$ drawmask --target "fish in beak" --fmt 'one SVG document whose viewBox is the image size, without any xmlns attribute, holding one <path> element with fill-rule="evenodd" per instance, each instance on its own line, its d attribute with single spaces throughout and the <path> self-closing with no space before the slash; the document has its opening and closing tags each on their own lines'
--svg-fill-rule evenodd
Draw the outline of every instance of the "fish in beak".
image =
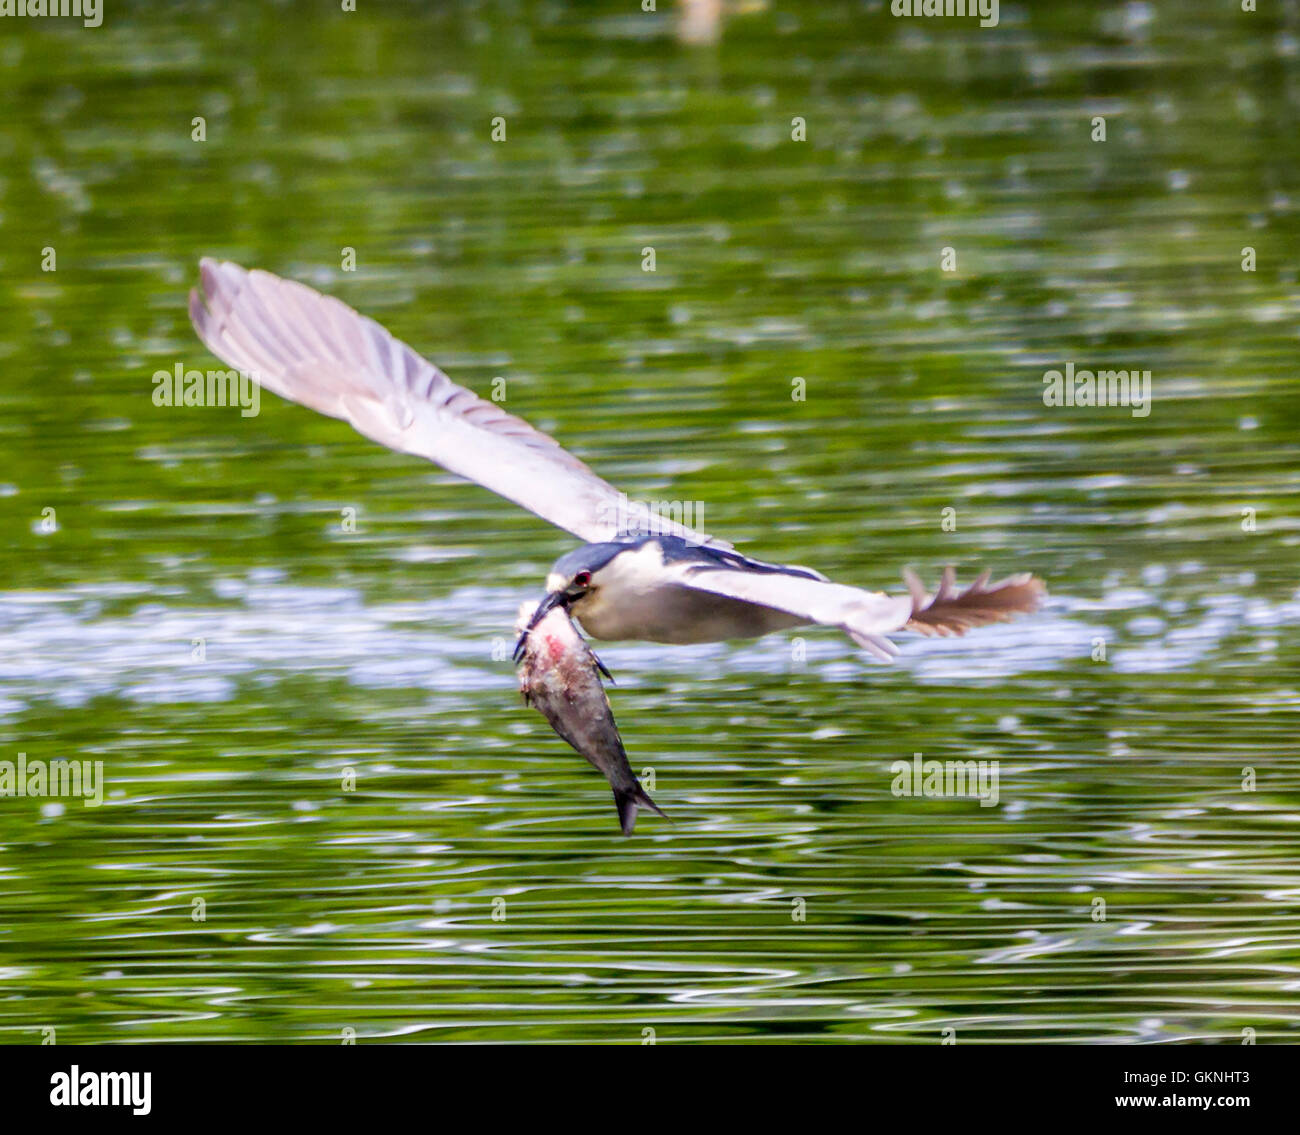
<svg viewBox="0 0 1300 1135">
<path fill-rule="evenodd" d="M 513 655 L 513 660 L 518 664 L 523 660 L 526 642 L 533 629 L 554 610 L 558 608 L 567 611 L 569 598 L 564 590 L 548 592 L 541 602 L 536 604 L 526 603 L 520 610 L 516 625 L 519 635 Z M 531 615 L 525 616 L 525 607 L 532 611 Z"/>
<path fill-rule="evenodd" d="M 607 673 L 569 617 L 563 593 L 551 593 L 541 604 L 525 603 L 520 609 L 516 629 L 521 631 L 518 650 L 520 688 L 526 702 L 545 716 L 556 733 L 605 776 L 611 786 L 623 834 L 631 835 L 640 808 L 665 816 L 644 790 L 630 767 L 599 672 Z"/>
</svg>

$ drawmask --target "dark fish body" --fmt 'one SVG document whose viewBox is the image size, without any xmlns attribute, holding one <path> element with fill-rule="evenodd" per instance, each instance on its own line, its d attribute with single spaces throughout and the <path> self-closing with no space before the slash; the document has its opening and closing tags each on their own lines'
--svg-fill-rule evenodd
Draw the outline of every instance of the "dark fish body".
<svg viewBox="0 0 1300 1135">
<path fill-rule="evenodd" d="M 639 807 L 664 815 L 644 790 L 632 771 L 599 675 L 599 662 L 562 607 L 555 607 L 524 638 L 518 674 L 524 700 L 545 716 L 556 733 L 607 778 L 613 793 L 624 835 L 632 833 Z M 524 631 L 537 604 L 530 603 L 521 608 L 518 630 Z"/>
</svg>

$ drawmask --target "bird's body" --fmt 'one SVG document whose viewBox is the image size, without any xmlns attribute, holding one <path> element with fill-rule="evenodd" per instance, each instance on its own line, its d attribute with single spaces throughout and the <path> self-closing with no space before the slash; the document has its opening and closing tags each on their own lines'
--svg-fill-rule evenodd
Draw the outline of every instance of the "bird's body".
<svg viewBox="0 0 1300 1135">
<path fill-rule="evenodd" d="M 546 434 L 463 388 L 378 324 L 329 296 L 262 271 L 206 260 L 201 262 L 203 292 L 190 292 L 190 317 L 200 337 L 213 353 L 282 397 L 348 422 L 365 435 L 400 452 L 422 456 L 534 512 L 586 542 L 557 561 L 547 579 L 545 595 L 519 636 L 516 658 L 528 656 L 529 636 L 556 608 L 564 608 L 594 637 L 684 644 L 750 638 L 797 626 L 819 624 L 840 628 L 859 646 L 886 662 L 899 650 L 885 635 L 904 628 L 928 635 L 951 635 L 1035 609 L 1045 592 L 1041 580 L 1023 573 L 989 586 L 987 572 L 959 592 L 950 568 L 933 594 L 907 572 L 908 595 L 894 596 L 834 582 L 808 568 L 771 564 L 740 554 L 730 544 L 628 502 L 626 498 Z M 579 751 L 613 751 L 607 737 L 585 738 Z M 600 719 L 598 701 L 588 699 L 590 712 Z"/>
<path fill-rule="evenodd" d="M 593 575 L 593 585 L 571 603 L 569 609 L 590 636 L 605 640 L 632 640 L 674 644 L 690 644 L 756 637 L 806 623 L 801 617 L 750 601 L 729 598 L 689 586 L 691 572 L 715 570 L 729 571 L 766 570 L 805 574 L 805 569 L 787 569 L 758 563 L 732 553 L 725 559 L 713 549 L 671 535 L 626 536 L 620 540 L 583 546 L 563 559 L 580 564 L 603 562 Z M 562 571 L 553 571 L 547 581 L 547 592 L 563 591 L 569 581 Z"/>
</svg>

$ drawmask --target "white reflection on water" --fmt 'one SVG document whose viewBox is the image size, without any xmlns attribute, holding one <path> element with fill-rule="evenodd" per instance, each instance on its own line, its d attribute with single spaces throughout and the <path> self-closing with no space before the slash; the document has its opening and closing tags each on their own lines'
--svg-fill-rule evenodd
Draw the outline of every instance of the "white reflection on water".
<svg viewBox="0 0 1300 1135">
<path fill-rule="evenodd" d="M 294 585 L 274 571 L 258 571 L 244 579 L 219 579 L 212 590 L 228 604 L 185 605 L 179 596 L 145 584 L 87 584 L 52 593 L 0 592 L 0 717 L 15 716 L 36 701 L 76 707 L 97 696 L 118 696 L 142 703 L 214 702 L 233 699 L 241 679 L 272 683 L 288 676 L 307 674 L 343 679 L 359 687 L 463 691 L 514 685 L 509 657 L 511 617 L 525 595 L 517 590 L 468 588 L 428 601 L 371 603 L 354 589 Z M 1105 639 L 1108 664 L 1125 674 L 1184 670 L 1249 635 L 1258 658 L 1268 660 L 1277 628 L 1300 623 L 1300 592 L 1283 603 L 1231 593 L 1207 593 L 1191 600 L 1165 596 L 1151 586 L 1108 589 L 1099 600 L 1054 596 L 1038 615 L 950 640 L 899 635 L 904 652 L 896 663 L 922 682 L 942 683 L 1046 671 L 1090 660 L 1098 639 Z M 670 672 L 703 682 L 725 673 L 782 673 L 801 667 L 829 681 L 852 681 L 874 668 L 845 638 L 821 627 L 753 642 L 687 647 L 629 644 L 603 646 L 601 654 L 625 686 L 636 686 L 637 675 Z M 797 636 L 805 643 L 806 662 L 794 663 L 791 642 Z M 140 604 L 122 614 L 105 614 L 108 604 L 117 610 L 136 598 Z M 196 640 L 202 640 L 203 660 L 195 660 Z"/>
</svg>

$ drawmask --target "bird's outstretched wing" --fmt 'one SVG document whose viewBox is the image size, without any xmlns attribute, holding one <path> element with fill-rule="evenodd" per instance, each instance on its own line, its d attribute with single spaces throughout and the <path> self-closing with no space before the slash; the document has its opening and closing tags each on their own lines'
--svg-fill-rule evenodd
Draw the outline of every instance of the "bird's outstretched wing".
<svg viewBox="0 0 1300 1135">
<path fill-rule="evenodd" d="M 588 542 L 609 540 L 621 531 L 661 532 L 720 547 L 728 547 L 627 499 L 547 435 L 458 384 L 377 323 L 333 298 L 261 270 L 248 271 L 232 263 L 201 260 L 201 288 L 190 291 L 189 314 L 197 334 L 214 354 L 276 394 L 352 424 L 360 433 L 393 449 L 421 456 L 514 502 Z"/>
<path fill-rule="evenodd" d="M 956 591 L 953 568 L 946 568 L 939 590 L 931 597 L 912 572 L 905 573 L 910 595 L 891 596 L 805 575 L 712 568 L 688 561 L 676 569 L 678 584 L 782 611 L 812 623 L 842 628 L 859 646 L 886 662 L 900 651 L 884 634 L 906 628 L 928 635 L 963 635 L 970 628 L 1004 620 L 1036 609 L 1046 592 L 1042 581 L 1029 574 L 1016 575 L 990 586 L 985 572 L 966 591 Z"/>
</svg>

